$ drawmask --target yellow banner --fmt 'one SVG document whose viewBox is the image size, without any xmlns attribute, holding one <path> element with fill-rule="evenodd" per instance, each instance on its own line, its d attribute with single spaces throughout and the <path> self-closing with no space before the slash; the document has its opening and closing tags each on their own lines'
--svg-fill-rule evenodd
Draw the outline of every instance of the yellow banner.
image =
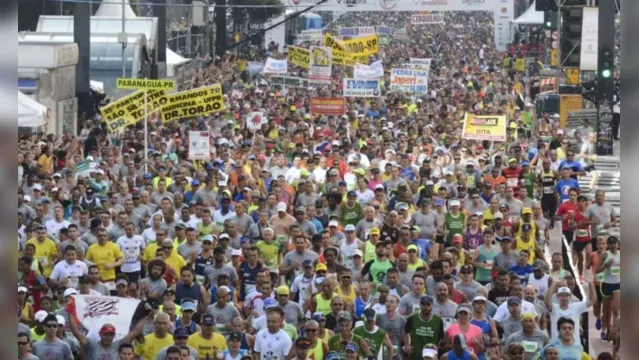
<svg viewBox="0 0 639 360">
<path fill-rule="evenodd" d="M 140 89 L 155 90 L 175 90 L 175 81 L 163 79 L 164 80 L 141 79 L 137 79 L 117 78 L 116 81 L 116 87 L 119 89 L 131 89 L 136 90 Z"/>
<path fill-rule="evenodd" d="M 579 83 L 579 79 L 580 73 L 579 69 L 575 69 L 571 68 L 569 69 L 565 69 L 566 79 L 567 86 L 568 85 L 578 85 Z"/>
<path fill-rule="evenodd" d="M 352 66 L 356 63 L 368 64 L 369 57 L 366 55 L 362 55 L 350 54 L 344 51 L 337 50 L 333 49 L 333 64 L 337 65 L 346 66 Z"/>
<path fill-rule="evenodd" d="M 564 129 L 567 125 L 567 119 L 570 112 L 582 110 L 583 106 L 583 99 L 582 95 L 571 94 L 569 95 L 560 95 L 560 121 L 559 128 Z"/>
<path fill-rule="evenodd" d="M 144 90 L 138 90 L 107 105 L 101 108 L 100 112 L 107 124 L 110 132 L 116 132 L 125 127 L 143 119 L 145 114 L 144 109 Z M 158 91 L 147 91 L 148 114 L 154 111 L 165 103 L 167 95 L 163 90 Z"/>
<path fill-rule="evenodd" d="M 310 50 L 299 47 L 293 46 L 288 46 L 287 48 L 288 54 L 287 58 L 289 62 L 305 69 L 310 69 Z"/>
<path fill-rule="evenodd" d="M 226 109 L 223 98 L 222 88 L 220 84 L 216 84 L 209 86 L 172 94 L 168 96 L 166 103 L 161 109 L 162 122 L 166 122 L 183 118 L 189 118 L 207 115 L 213 113 Z"/>
<path fill-rule="evenodd" d="M 334 51 L 337 50 L 344 51 L 348 53 L 361 56 L 364 55 L 368 55 L 377 54 L 379 51 L 379 40 L 377 35 L 367 36 L 349 40 L 341 41 L 335 38 L 331 35 L 327 33 L 325 36 L 324 46 L 332 47 Z"/>
<path fill-rule="evenodd" d="M 462 138 L 473 140 L 506 141 L 506 124 L 507 126 L 506 116 L 500 116 L 494 115 L 486 116 L 482 116 L 466 113 L 464 123 Z"/>
</svg>

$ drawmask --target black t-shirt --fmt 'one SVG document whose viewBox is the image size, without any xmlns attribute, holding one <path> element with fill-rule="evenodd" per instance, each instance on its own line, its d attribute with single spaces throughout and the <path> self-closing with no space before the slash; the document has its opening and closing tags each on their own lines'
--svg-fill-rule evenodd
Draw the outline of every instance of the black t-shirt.
<svg viewBox="0 0 639 360">
<path fill-rule="evenodd" d="M 387 225 L 382 226 L 381 235 L 381 240 L 384 241 L 390 241 L 394 244 L 398 243 L 399 235 L 399 229 L 394 227 L 391 227 Z"/>
<path fill-rule="evenodd" d="M 494 303 L 498 306 L 507 301 L 507 299 L 511 296 L 509 291 L 505 291 L 501 290 L 498 288 L 494 288 L 489 291 L 488 296 L 488 300 Z"/>
<path fill-rule="evenodd" d="M 549 144 L 551 150 L 554 150 L 560 147 L 561 147 L 561 141 L 557 140 L 558 139 L 554 139 L 550 142 L 550 146 Z"/>
</svg>

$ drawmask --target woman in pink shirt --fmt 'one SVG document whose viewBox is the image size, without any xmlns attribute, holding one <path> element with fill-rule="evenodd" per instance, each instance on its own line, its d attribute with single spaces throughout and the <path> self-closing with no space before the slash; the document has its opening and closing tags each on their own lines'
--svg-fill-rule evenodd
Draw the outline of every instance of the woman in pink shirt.
<svg viewBox="0 0 639 360">
<path fill-rule="evenodd" d="M 452 347 L 454 337 L 459 334 L 463 335 L 467 340 L 467 345 L 470 352 L 478 356 L 484 352 L 484 341 L 481 328 L 471 323 L 470 322 L 472 311 L 468 305 L 463 304 L 458 306 L 457 311 L 457 322 L 449 326 L 446 331 L 445 342 L 445 349 L 453 348 Z"/>
</svg>

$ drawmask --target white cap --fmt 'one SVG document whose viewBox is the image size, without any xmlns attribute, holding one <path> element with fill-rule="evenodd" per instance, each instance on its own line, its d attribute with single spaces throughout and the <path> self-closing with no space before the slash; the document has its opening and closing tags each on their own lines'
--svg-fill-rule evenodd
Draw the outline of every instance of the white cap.
<svg viewBox="0 0 639 360">
<path fill-rule="evenodd" d="M 453 172 L 451 170 L 447 169 L 445 170 L 444 171 L 444 175 L 453 175 Z"/>
<path fill-rule="evenodd" d="M 475 164 L 473 160 L 467 160 L 465 164 L 467 166 L 469 165 L 474 166 Z"/>
<path fill-rule="evenodd" d="M 90 161 L 94 161 L 94 158 L 93 157 L 89 155 L 89 156 L 86 157 L 86 160 Z"/>
<path fill-rule="evenodd" d="M 233 249 L 231 253 L 231 256 L 242 256 L 242 250 L 240 249 Z"/>
<path fill-rule="evenodd" d="M 28 289 L 27 288 L 23 286 L 19 286 L 18 289 L 18 293 L 25 292 L 23 293 L 27 293 L 28 291 Z"/>
<path fill-rule="evenodd" d="M 59 326 L 60 325 L 65 326 L 66 322 L 64 317 L 60 315 L 56 315 L 56 318 Z"/>
<path fill-rule="evenodd" d="M 24 195 L 23 199 L 25 202 L 29 202 L 31 201 L 31 197 L 28 195 Z"/>
<path fill-rule="evenodd" d="M 223 180 L 222 180 L 218 182 L 218 186 L 224 187 L 228 186 L 227 181 Z"/>
<path fill-rule="evenodd" d="M 339 146 L 340 144 L 341 143 L 337 140 L 334 140 L 332 143 L 333 146 Z"/>
<path fill-rule="evenodd" d="M 99 174 L 103 175 L 104 173 L 105 172 L 101 169 L 97 169 L 95 172 L 98 174 Z"/>
<path fill-rule="evenodd" d="M 494 219 L 498 219 L 496 218 L 503 219 L 504 217 L 504 215 L 500 212 L 496 212 L 493 216 Z"/>
<path fill-rule="evenodd" d="M 53 177 L 60 177 L 61 179 L 62 175 L 58 172 L 56 173 L 55 174 L 54 172 Z"/>
<path fill-rule="evenodd" d="M 36 190 L 37 190 L 41 191 L 42 189 L 42 185 L 38 183 L 37 183 L 33 185 L 33 189 Z"/>
<path fill-rule="evenodd" d="M 437 355 L 437 351 L 433 349 L 428 348 L 424 348 L 422 351 L 422 357 L 429 357 L 434 359 Z"/>
<path fill-rule="evenodd" d="M 434 182 L 431 180 L 427 180 L 426 185 L 427 186 L 434 186 Z"/>
<path fill-rule="evenodd" d="M 562 117 L 557 113 L 552 114 L 550 117 L 553 118 L 558 118 Z"/>
<path fill-rule="evenodd" d="M 59 190 L 59 188 L 55 187 L 53 188 L 52 188 L 51 192 L 53 193 L 54 192 L 58 192 Z"/>
<path fill-rule="evenodd" d="M 335 220 L 331 220 L 330 222 L 329 220 L 328 226 L 331 227 L 338 227 L 339 225 L 339 223 Z"/>
<path fill-rule="evenodd" d="M 572 294 L 572 293 L 568 287 L 560 287 L 557 292 L 558 295 L 565 294 Z"/>
<path fill-rule="evenodd" d="M 455 206 L 459 206 L 461 205 L 459 200 L 452 200 L 449 202 L 449 206 L 451 207 Z"/>
<path fill-rule="evenodd" d="M 361 257 L 363 257 L 363 253 L 360 249 L 356 249 L 353 255 L 353 256 L 357 255 Z"/>
<path fill-rule="evenodd" d="M 66 297 L 70 296 L 71 295 L 75 295 L 77 294 L 77 290 L 73 288 L 67 288 L 64 292 L 63 296 Z"/>
<path fill-rule="evenodd" d="M 557 130 L 557 134 L 564 134 L 564 131 L 562 129 L 558 129 L 560 130 Z"/>
<path fill-rule="evenodd" d="M 286 212 L 287 210 L 287 204 L 283 202 L 279 202 L 277 206 L 277 211 L 280 212 Z"/>
<path fill-rule="evenodd" d="M 472 302 L 478 301 L 482 301 L 486 302 L 487 300 L 485 296 L 481 295 L 477 295 L 473 298 Z"/>
<path fill-rule="evenodd" d="M 351 224 L 349 224 L 344 227 L 344 231 L 348 232 L 351 231 L 355 231 L 355 226 Z"/>
<path fill-rule="evenodd" d="M 44 310 L 40 310 L 36 312 L 34 317 L 36 321 L 42 323 L 47 316 L 48 314 L 48 312 Z"/>
<path fill-rule="evenodd" d="M 395 155 L 395 151 L 391 149 L 389 149 L 384 152 L 386 153 L 392 153 L 390 154 Z"/>
<path fill-rule="evenodd" d="M 381 184 L 377 184 L 375 187 L 376 191 L 378 189 L 380 189 L 384 190 L 384 185 L 380 183 Z"/>
</svg>

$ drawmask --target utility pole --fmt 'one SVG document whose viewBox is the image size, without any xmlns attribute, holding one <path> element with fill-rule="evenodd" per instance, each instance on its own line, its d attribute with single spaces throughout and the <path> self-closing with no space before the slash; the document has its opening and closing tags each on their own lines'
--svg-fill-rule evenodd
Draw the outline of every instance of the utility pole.
<svg viewBox="0 0 639 360">
<path fill-rule="evenodd" d="M 597 83 L 597 100 L 596 102 L 598 115 L 597 130 L 596 151 L 597 155 L 613 155 L 613 143 L 611 123 L 612 121 L 614 89 L 614 74 L 615 26 L 614 19 L 615 17 L 616 5 L 613 1 L 599 1 L 598 22 L 599 20 L 598 35 L 598 60 Z"/>
<path fill-rule="evenodd" d="M 122 48 L 121 53 L 122 78 L 126 78 L 126 59 L 125 52 L 128 42 L 128 38 L 126 32 L 126 19 L 125 15 L 126 11 L 126 0 L 121 0 L 122 2 L 121 17 L 122 15 L 121 21 L 122 19 L 121 28 L 121 32 L 118 36 L 118 41 L 121 45 Z"/>
</svg>

